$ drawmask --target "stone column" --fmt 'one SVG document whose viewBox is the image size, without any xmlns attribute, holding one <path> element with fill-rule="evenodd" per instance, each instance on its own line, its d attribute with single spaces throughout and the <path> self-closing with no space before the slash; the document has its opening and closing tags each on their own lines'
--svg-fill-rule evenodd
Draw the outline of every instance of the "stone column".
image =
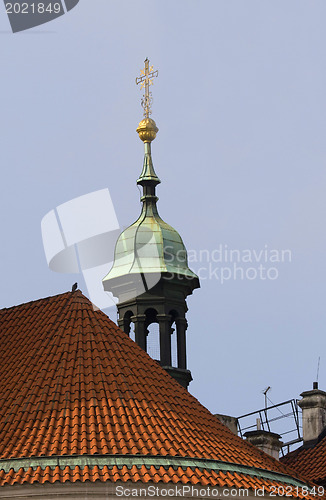
<svg viewBox="0 0 326 500">
<path fill-rule="evenodd" d="M 166 314 L 158 314 L 157 319 L 159 322 L 160 349 L 160 361 L 162 366 L 171 366 L 171 316 Z"/>
<path fill-rule="evenodd" d="M 302 419 L 303 437 L 304 445 L 313 446 L 318 440 L 318 438 L 326 426 L 326 392 L 318 389 L 318 386 L 315 382 L 314 389 L 310 391 L 306 391 L 301 394 L 302 399 L 298 403 L 298 404 L 302 410 Z"/>
<path fill-rule="evenodd" d="M 216 417 L 227 427 L 236 435 L 238 435 L 238 419 L 235 417 L 230 416 L 222 414 L 215 414 Z"/>
<path fill-rule="evenodd" d="M 129 317 L 125 318 L 118 319 L 118 325 L 129 337 L 130 335 L 130 330 L 131 330 L 130 326 L 131 322 L 131 318 L 130 317 L 128 318 Z"/>
<path fill-rule="evenodd" d="M 135 341 L 143 350 L 147 351 L 147 329 L 145 328 L 145 324 L 146 316 L 144 315 L 136 315 L 138 316 L 133 316 L 132 315 L 131 320 L 134 324 L 135 337 Z"/>
<path fill-rule="evenodd" d="M 123 318 L 119 318 L 118 321 L 118 326 L 126 333 L 127 333 L 125 329 L 125 319 Z"/>
<path fill-rule="evenodd" d="M 176 322 L 177 344 L 177 350 L 178 368 L 185 369 L 187 368 L 186 353 L 186 331 L 188 324 L 187 325 L 187 320 L 184 318 L 176 318 L 175 322 Z"/>
</svg>

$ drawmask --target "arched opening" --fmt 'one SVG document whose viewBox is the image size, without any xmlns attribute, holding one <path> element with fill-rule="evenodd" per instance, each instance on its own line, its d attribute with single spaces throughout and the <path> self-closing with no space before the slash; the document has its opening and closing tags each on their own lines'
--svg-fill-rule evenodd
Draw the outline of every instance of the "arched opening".
<svg viewBox="0 0 326 500">
<path fill-rule="evenodd" d="M 178 366 L 177 351 L 177 338 L 176 327 L 175 323 L 173 323 L 171 329 L 171 363 L 173 367 L 177 367 Z"/>
<path fill-rule="evenodd" d="M 147 353 L 155 360 L 160 361 L 161 358 L 160 353 L 160 343 L 159 324 L 157 323 L 152 323 L 147 328 L 148 332 L 147 339 Z"/>
<path fill-rule="evenodd" d="M 146 319 L 145 324 L 147 331 L 147 352 L 154 360 L 160 361 L 160 339 L 159 326 L 157 318 L 157 311 L 152 308 L 148 308 L 145 312 Z"/>
<path fill-rule="evenodd" d="M 131 322 L 130 327 L 129 335 L 130 339 L 134 341 L 135 343 L 135 326 L 133 322 Z"/>
<path fill-rule="evenodd" d="M 126 334 L 130 336 L 131 330 L 134 331 L 134 326 L 131 321 L 131 317 L 133 316 L 133 312 L 130 310 L 126 312 L 123 319 L 123 329 Z M 133 339 L 134 341 L 134 338 Z"/>
<path fill-rule="evenodd" d="M 173 310 L 168 313 L 171 315 L 171 364 L 174 368 L 178 366 L 177 345 L 177 333 L 175 320 L 178 316 L 178 315 L 177 311 Z"/>
</svg>

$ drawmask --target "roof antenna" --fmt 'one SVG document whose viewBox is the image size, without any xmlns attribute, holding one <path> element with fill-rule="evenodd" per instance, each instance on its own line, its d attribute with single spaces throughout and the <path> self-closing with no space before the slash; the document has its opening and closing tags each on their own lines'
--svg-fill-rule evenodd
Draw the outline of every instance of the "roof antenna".
<svg viewBox="0 0 326 500">
<path fill-rule="evenodd" d="M 319 373 L 320 361 L 320 357 L 319 355 L 318 360 L 317 371 L 316 382 L 313 383 L 313 389 L 318 389 L 318 385 Z"/>
<path fill-rule="evenodd" d="M 265 408 L 267 408 L 267 397 L 268 399 L 267 395 L 268 391 L 269 391 L 271 390 L 271 386 L 268 386 L 263 392 L 263 393 L 265 397 Z"/>
</svg>

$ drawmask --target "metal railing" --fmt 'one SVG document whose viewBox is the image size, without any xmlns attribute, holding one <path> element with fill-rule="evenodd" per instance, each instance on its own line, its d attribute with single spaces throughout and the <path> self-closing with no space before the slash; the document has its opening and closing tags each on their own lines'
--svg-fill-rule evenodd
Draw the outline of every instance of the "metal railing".
<svg viewBox="0 0 326 500">
<path fill-rule="evenodd" d="M 238 417 L 238 434 L 243 438 L 245 433 L 249 431 L 257 430 L 257 420 L 262 430 L 279 434 L 283 443 L 281 453 L 284 455 L 289 452 L 291 448 L 302 441 L 302 414 L 295 398 L 287 401 L 258 410 Z M 256 418 L 253 424 L 253 421 L 255 416 Z"/>
</svg>

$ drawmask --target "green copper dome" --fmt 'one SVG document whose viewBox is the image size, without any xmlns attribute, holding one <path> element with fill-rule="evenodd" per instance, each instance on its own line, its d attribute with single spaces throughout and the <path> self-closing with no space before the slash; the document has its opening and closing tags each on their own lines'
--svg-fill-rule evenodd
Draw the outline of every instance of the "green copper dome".
<svg viewBox="0 0 326 500">
<path fill-rule="evenodd" d="M 134 287 L 136 282 L 146 277 L 146 289 L 150 288 L 156 284 L 162 275 L 170 279 L 186 280 L 190 289 L 199 288 L 199 278 L 189 269 L 187 259 L 187 252 L 181 237 L 175 229 L 163 221 L 158 213 L 156 203 L 158 199 L 155 192 L 156 185 L 161 183 L 154 170 L 151 154 L 151 142 L 155 137 L 158 130 L 155 123 L 152 119 L 142 120 L 137 130 L 145 145 L 145 155 L 142 173 L 137 181 L 143 188 L 143 195 L 141 199 L 143 204 L 142 211 L 136 222 L 129 227 L 120 235 L 116 244 L 114 262 L 113 266 L 108 274 L 103 280 L 104 289 L 115 293 L 120 287 L 124 289 L 130 285 L 130 290 Z"/>
<path fill-rule="evenodd" d="M 198 279 L 196 275 L 189 269 L 187 261 L 187 252 L 181 237 L 176 230 L 162 220 L 155 209 L 154 211 L 152 207 L 147 207 L 143 211 L 138 220 L 124 231 L 119 237 L 116 243 L 114 264 L 111 270 L 104 280 L 105 281 L 127 274 L 154 273 L 169 273 L 186 276 L 189 279 Z"/>
</svg>

